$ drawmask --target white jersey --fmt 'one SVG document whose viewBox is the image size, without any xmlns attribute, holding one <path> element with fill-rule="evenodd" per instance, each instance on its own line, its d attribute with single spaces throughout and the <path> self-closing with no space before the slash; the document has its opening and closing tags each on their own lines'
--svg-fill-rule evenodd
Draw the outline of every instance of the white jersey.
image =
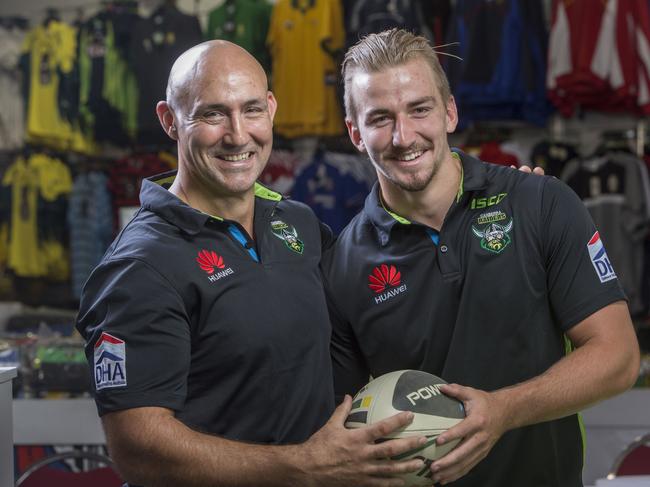
<svg viewBox="0 0 650 487">
<path fill-rule="evenodd" d="M 0 26 L 0 64 L 0 112 L 0 150 L 15 149 L 23 145 L 24 137 L 24 112 L 23 97 L 21 93 L 18 63 L 21 52 L 21 47 L 25 33 L 21 28 L 8 28 Z"/>
</svg>

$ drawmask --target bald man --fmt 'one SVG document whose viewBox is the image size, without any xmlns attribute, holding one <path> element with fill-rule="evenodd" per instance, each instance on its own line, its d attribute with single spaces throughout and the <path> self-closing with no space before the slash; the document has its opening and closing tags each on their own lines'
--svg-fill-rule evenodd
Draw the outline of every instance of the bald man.
<svg viewBox="0 0 650 487">
<path fill-rule="evenodd" d="M 255 182 L 270 155 L 276 102 L 260 65 L 244 50 L 225 41 L 212 41 L 195 46 L 180 57 L 171 70 L 166 99 L 156 107 L 163 130 L 178 143 L 179 171 L 144 180 L 140 195 L 141 209 L 116 239 L 84 287 L 77 326 L 87 341 L 86 354 L 93 370 L 96 403 L 106 434 L 110 453 L 123 477 L 133 485 L 218 486 L 397 486 L 403 483 L 392 475 L 422 468 L 422 462 L 384 460 L 423 444 L 425 437 L 374 443 L 412 420 L 406 412 L 366 429 L 346 430 L 343 425 L 352 404 L 349 396 L 334 412 L 332 376 L 329 348 L 330 328 L 319 268 L 322 239 L 330 237 L 307 206 L 287 200 Z"/>
</svg>

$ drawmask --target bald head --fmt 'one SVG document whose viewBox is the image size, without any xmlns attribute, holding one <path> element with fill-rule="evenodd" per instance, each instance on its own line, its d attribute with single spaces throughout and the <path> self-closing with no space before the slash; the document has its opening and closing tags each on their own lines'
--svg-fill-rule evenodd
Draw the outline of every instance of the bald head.
<svg viewBox="0 0 650 487">
<path fill-rule="evenodd" d="M 268 82 L 264 70 L 257 60 L 244 49 L 233 43 L 222 40 L 212 40 L 197 45 L 184 52 L 174 63 L 170 72 L 166 92 L 167 103 L 175 110 L 186 110 L 188 101 L 194 92 L 213 77 L 216 70 L 222 73 L 236 72 L 245 74 L 268 88 Z"/>
</svg>

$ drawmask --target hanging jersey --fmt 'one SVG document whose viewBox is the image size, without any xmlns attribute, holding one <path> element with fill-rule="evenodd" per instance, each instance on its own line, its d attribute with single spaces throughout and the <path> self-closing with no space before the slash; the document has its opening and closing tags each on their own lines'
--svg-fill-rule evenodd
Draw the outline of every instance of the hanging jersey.
<svg viewBox="0 0 650 487">
<path fill-rule="evenodd" d="M 552 176 L 560 177 L 564 168 L 573 161 L 578 160 L 578 154 L 574 146 L 570 144 L 544 140 L 534 146 L 531 155 L 532 166 L 544 168 L 545 174 Z"/>
<path fill-rule="evenodd" d="M 273 90 L 279 104 L 274 123 L 275 132 L 287 137 L 295 137 L 307 135 L 337 135 L 343 132 L 343 117 L 337 96 L 338 64 L 336 55 L 343 48 L 344 38 L 340 0 L 280 0 L 274 5 L 267 41 L 273 62 Z"/>
<path fill-rule="evenodd" d="M 108 178 L 103 172 L 94 171 L 86 173 L 81 173 L 75 178 L 70 200 L 67 217 L 70 230 L 70 246 L 72 291 L 74 297 L 79 298 L 83 285 L 93 269 L 99 262 L 102 256 L 110 244 L 112 238 L 113 221 L 111 199 L 108 189 Z"/>
<path fill-rule="evenodd" d="M 597 2 L 586 0 L 556 0 L 553 5 L 553 14 L 548 54 L 549 64 L 546 82 L 549 96 L 561 113 L 570 116 L 578 106 L 603 111 L 626 111 L 646 113 L 650 110 L 650 54 L 650 8 L 647 2 L 640 2 L 633 0 L 608 0 Z"/>
<path fill-rule="evenodd" d="M 561 176 L 583 201 L 599 229 L 601 237 L 608 250 L 608 254 L 624 289 L 628 295 L 630 311 L 634 314 L 643 310 L 643 301 L 640 292 L 644 257 L 643 250 L 643 243 L 650 224 L 650 187 L 647 170 L 643 161 L 630 154 L 622 152 L 611 152 L 603 156 L 569 164 Z"/>
<path fill-rule="evenodd" d="M 65 211 L 67 203 L 67 196 L 71 189 L 71 179 L 69 170 L 63 163 L 44 154 L 35 153 L 28 159 L 20 158 L 6 170 L 2 182 L 2 186 L 10 188 L 11 196 L 11 219 L 9 227 L 9 242 L 7 267 L 19 277 L 45 277 L 56 280 L 66 280 L 69 275 L 69 260 L 64 246 L 65 234 Z"/>
<path fill-rule="evenodd" d="M 131 56 L 130 63 L 136 77 L 139 91 L 137 116 L 138 124 L 138 141 L 143 144 L 172 144 L 161 128 L 155 110 L 157 102 L 166 98 L 165 91 L 170 70 L 176 58 L 189 48 L 201 42 L 202 37 L 199 23 L 196 17 L 184 14 L 174 7 L 163 6 L 156 10 L 149 18 L 141 20 L 135 25 L 130 52 Z"/>
<path fill-rule="evenodd" d="M 3 186 L 9 189 L 11 196 L 11 213 L 9 231 L 9 244 L 7 264 L 7 268 L 11 270 L 18 276 L 43 276 L 43 258 L 39 251 L 36 221 L 39 182 L 33 170 L 25 159 L 19 157 L 5 172 L 2 182 Z"/>
<path fill-rule="evenodd" d="M 344 173 L 325 159 L 317 157 L 312 163 L 303 169 L 297 177 L 291 193 L 291 197 L 310 206 L 318 218 L 329 226 L 335 234 L 339 233 L 360 210 L 368 192 L 368 188 L 364 183 L 359 181 L 350 173 Z"/>
<path fill-rule="evenodd" d="M 72 69 L 75 56 L 76 44 L 76 34 L 73 27 L 58 21 L 50 21 L 48 25 L 36 27 L 28 33 L 23 44 L 23 53 L 29 56 L 29 86 L 27 106 L 27 118 L 26 122 L 27 140 L 31 142 L 40 143 L 63 149 L 68 147 L 72 137 L 72 130 L 70 124 L 59 114 L 58 95 L 60 78 L 59 73 L 69 73 Z"/>
<path fill-rule="evenodd" d="M 215 39 L 221 39 L 230 41 L 242 47 L 254 56 L 267 71 L 271 68 L 268 52 L 266 48 L 266 41 L 272 8 L 272 5 L 265 0 L 228 0 L 209 13 L 207 29 L 205 33 L 206 40 Z"/>
<path fill-rule="evenodd" d="M 417 34 L 423 34 L 424 24 L 421 11 L 416 0 L 358 0 L 353 9 L 349 23 L 350 30 L 355 33 L 356 38 L 360 38 L 370 33 L 376 33 L 393 28 L 401 28 Z"/>
<path fill-rule="evenodd" d="M 549 112 L 544 84 L 546 40 L 541 1 L 522 2 L 513 0 L 496 2 L 481 0 L 459 0 L 450 23 L 448 41 L 459 43 L 459 54 L 463 61 L 444 59 L 451 87 L 459 106 L 460 126 L 464 127 L 474 120 L 521 119 L 541 125 L 545 124 Z"/>
<path fill-rule="evenodd" d="M 0 113 L 0 149 L 15 149 L 23 145 L 24 139 L 24 112 L 19 73 L 18 62 L 25 33 L 21 28 L 6 28 L 0 25 L 0 43 L 3 47 L 0 53 L 0 105 L 2 109 Z"/>
<path fill-rule="evenodd" d="M 120 210 L 126 208 L 133 208 L 137 209 L 140 205 L 139 197 L 140 187 L 143 179 L 152 175 L 170 171 L 170 166 L 169 161 L 164 158 L 160 158 L 157 154 L 134 154 L 116 161 L 110 170 L 108 187 L 111 194 L 113 209 L 113 215 L 114 229 L 117 230 L 120 224 Z"/>
</svg>

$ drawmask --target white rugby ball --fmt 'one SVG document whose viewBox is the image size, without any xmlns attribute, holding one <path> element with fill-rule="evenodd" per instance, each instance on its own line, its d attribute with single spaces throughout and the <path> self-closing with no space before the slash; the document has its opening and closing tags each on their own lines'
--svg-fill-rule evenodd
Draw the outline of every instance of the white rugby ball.
<svg viewBox="0 0 650 487">
<path fill-rule="evenodd" d="M 353 399 L 352 409 L 344 425 L 349 428 L 357 428 L 372 424 L 403 411 L 410 411 L 414 413 L 413 422 L 404 428 L 394 432 L 384 439 L 399 438 L 413 436 L 426 436 L 428 440 L 423 446 L 400 455 L 394 459 L 419 458 L 426 464 L 421 470 L 401 476 L 408 486 L 432 485 L 430 466 L 433 461 L 443 456 L 456 446 L 459 440 L 453 441 L 441 446 L 436 445 L 435 440 L 439 435 L 465 418 L 465 412 L 462 402 L 443 394 L 439 389 L 440 384 L 447 384 L 444 380 L 432 374 L 415 370 L 402 370 L 385 374 L 372 380 L 359 391 Z"/>
</svg>

